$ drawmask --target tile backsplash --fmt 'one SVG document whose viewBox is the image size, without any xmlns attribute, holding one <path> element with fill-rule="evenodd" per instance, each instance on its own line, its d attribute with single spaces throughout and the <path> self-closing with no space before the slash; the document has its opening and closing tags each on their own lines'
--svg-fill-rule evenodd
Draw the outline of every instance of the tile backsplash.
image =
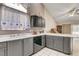
<svg viewBox="0 0 79 59">
<path fill-rule="evenodd" d="M 30 30 L 0 30 L 0 35 L 12 34 L 16 34 L 25 33 L 30 33 Z"/>
</svg>

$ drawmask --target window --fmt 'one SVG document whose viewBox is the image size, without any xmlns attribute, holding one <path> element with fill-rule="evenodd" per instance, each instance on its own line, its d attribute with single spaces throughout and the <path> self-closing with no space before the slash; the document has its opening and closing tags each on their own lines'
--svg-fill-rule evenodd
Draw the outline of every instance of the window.
<svg viewBox="0 0 79 59">
<path fill-rule="evenodd" d="M 72 25 L 72 34 L 79 34 L 79 25 Z"/>
</svg>

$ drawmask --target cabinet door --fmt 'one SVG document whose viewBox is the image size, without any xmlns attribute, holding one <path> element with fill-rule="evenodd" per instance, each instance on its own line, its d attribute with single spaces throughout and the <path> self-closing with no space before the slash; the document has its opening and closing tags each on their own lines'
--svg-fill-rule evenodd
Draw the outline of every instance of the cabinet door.
<svg viewBox="0 0 79 59">
<path fill-rule="evenodd" d="M 46 46 L 49 48 L 53 48 L 53 36 L 46 36 Z"/>
<path fill-rule="evenodd" d="M 8 17 L 9 13 L 7 9 L 8 8 L 2 7 L 2 15 L 1 24 L 2 30 L 8 30 Z"/>
<path fill-rule="evenodd" d="M 9 41 L 8 44 L 8 56 L 22 56 L 22 40 L 17 40 L 13 41 Z"/>
<path fill-rule="evenodd" d="M 64 37 L 64 53 L 70 54 L 71 52 L 71 38 L 69 37 Z"/>
<path fill-rule="evenodd" d="M 1 24 L 2 30 L 11 30 L 11 29 L 10 26 L 11 28 L 10 24 L 11 26 L 12 14 L 12 10 L 10 8 L 3 6 L 2 9 L 2 15 Z"/>
<path fill-rule="evenodd" d="M 11 16 L 12 16 L 10 21 L 11 29 L 12 30 L 18 30 L 19 28 L 19 17 L 20 13 L 18 11 L 11 9 L 10 10 L 12 14 Z"/>
<path fill-rule="evenodd" d="M 24 39 L 24 55 L 27 56 L 32 54 L 33 52 L 33 38 L 26 38 L 28 39 Z"/>
<path fill-rule="evenodd" d="M 57 36 L 55 36 L 54 39 L 54 49 L 58 50 L 59 51 L 63 51 L 63 37 Z"/>
<path fill-rule="evenodd" d="M 5 56 L 6 54 L 6 43 L 0 43 L 0 56 Z"/>
<path fill-rule="evenodd" d="M 13 22 L 12 24 L 13 17 L 13 13 L 11 9 L 9 9 L 8 12 L 8 30 L 12 30 L 12 28 Z"/>
<path fill-rule="evenodd" d="M 42 36 L 42 46 L 45 47 L 45 36 Z"/>
<path fill-rule="evenodd" d="M 25 29 L 31 28 L 30 27 L 30 19 L 29 15 L 26 14 L 25 19 Z"/>
<path fill-rule="evenodd" d="M 25 15 L 21 13 L 20 16 L 20 30 L 24 30 L 25 28 L 24 29 L 25 25 L 25 18 L 24 20 L 25 16 Z"/>
<path fill-rule="evenodd" d="M 4 48 L 0 48 L 0 56 L 4 56 L 5 55 L 4 52 L 5 49 Z"/>
</svg>

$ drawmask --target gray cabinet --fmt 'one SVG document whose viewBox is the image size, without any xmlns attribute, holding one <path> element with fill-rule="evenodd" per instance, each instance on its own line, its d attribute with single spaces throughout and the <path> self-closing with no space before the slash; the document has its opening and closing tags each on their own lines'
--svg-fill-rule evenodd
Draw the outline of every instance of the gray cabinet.
<svg viewBox="0 0 79 59">
<path fill-rule="evenodd" d="M 27 38 L 25 39 L 24 40 L 24 56 L 27 56 L 32 54 L 33 52 L 33 38 Z"/>
<path fill-rule="evenodd" d="M 4 56 L 5 55 L 4 52 L 5 48 L 0 48 L 0 56 Z"/>
<path fill-rule="evenodd" d="M 63 45 L 64 49 L 64 53 L 70 54 L 71 52 L 71 38 L 69 37 L 64 37 L 64 45 L 63 43 L 64 47 Z"/>
<path fill-rule="evenodd" d="M 13 41 L 9 41 L 8 44 L 7 49 L 8 47 L 8 54 L 6 55 L 11 56 L 22 56 L 23 52 L 22 51 L 22 40 L 17 40 Z"/>
<path fill-rule="evenodd" d="M 6 54 L 6 42 L 2 42 L 1 44 L 0 42 L 0 56 L 5 56 Z"/>
<path fill-rule="evenodd" d="M 46 36 L 46 47 L 56 50 L 63 52 L 67 54 L 70 54 L 71 52 L 71 38 L 69 37 L 56 36 Z"/>
<path fill-rule="evenodd" d="M 42 43 L 43 41 L 42 46 L 45 47 L 45 36 L 42 36 Z"/>
<path fill-rule="evenodd" d="M 57 36 L 46 36 L 46 46 L 49 48 L 54 49 L 59 51 L 63 51 L 63 37 Z"/>
<path fill-rule="evenodd" d="M 58 50 L 59 51 L 63 51 L 63 37 L 57 36 L 56 36 L 53 38 L 54 42 L 54 49 Z"/>
<path fill-rule="evenodd" d="M 54 43 L 53 36 L 46 36 L 46 47 L 51 48 L 53 48 L 53 43 L 54 45 L 53 41 Z"/>
</svg>

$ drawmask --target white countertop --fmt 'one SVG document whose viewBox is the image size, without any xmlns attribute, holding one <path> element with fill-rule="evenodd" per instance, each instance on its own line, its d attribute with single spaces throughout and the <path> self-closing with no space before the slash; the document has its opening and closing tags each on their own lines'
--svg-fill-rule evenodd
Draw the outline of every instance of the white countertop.
<svg viewBox="0 0 79 59">
<path fill-rule="evenodd" d="M 79 38 L 79 35 L 75 35 L 74 33 L 74 35 L 68 34 L 61 34 L 49 33 L 45 33 L 33 35 L 31 34 L 29 34 L 25 33 L 27 34 L 23 34 L 15 35 L 17 34 L 9 35 L 0 35 L 0 42 L 9 41 L 21 39 L 34 37 L 39 36 L 45 35 L 56 36 L 57 36 L 70 37 L 75 38 Z"/>
<path fill-rule="evenodd" d="M 74 37 L 79 38 L 79 35 L 75 34 L 66 34 L 54 33 L 46 33 L 46 35 L 57 36 L 69 37 L 71 37 L 76 38 Z"/>
</svg>

